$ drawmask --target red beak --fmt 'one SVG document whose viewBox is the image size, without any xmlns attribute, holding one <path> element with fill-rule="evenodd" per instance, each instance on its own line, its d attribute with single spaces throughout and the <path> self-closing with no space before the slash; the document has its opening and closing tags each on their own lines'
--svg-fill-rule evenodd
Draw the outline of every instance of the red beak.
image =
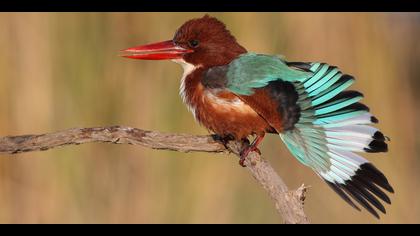
<svg viewBox="0 0 420 236">
<path fill-rule="evenodd" d="M 192 50 L 183 48 L 175 44 L 172 40 L 166 41 L 139 46 L 123 50 L 121 51 L 128 54 L 121 55 L 127 58 L 147 60 L 155 60 L 176 59 L 181 59 L 184 54 L 189 53 L 194 51 Z"/>
</svg>

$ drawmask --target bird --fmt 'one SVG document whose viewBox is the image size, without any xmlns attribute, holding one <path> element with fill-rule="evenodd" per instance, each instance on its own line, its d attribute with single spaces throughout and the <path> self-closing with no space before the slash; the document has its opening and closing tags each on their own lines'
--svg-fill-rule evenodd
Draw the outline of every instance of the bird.
<svg viewBox="0 0 420 236">
<path fill-rule="evenodd" d="M 369 107 L 359 101 L 364 97 L 361 92 L 347 89 L 356 81 L 354 77 L 341 71 L 337 66 L 322 62 L 297 62 L 287 61 L 283 56 L 261 54 L 247 51 L 236 39 L 221 20 L 207 14 L 201 17 L 188 20 L 177 29 L 172 39 L 121 50 L 123 57 L 144 60 L 171 60 L 181 65 L 184 71 L 181 79 L 180 96 L 197 122 L 226 142 L 230 140 L 246 140 L 250 137 L 256 137 L 240 154 L 240 164 L 245 167 L 244 160 L 251 151 L 261 152 L 257 147 L 263 140 L 266 134 L 278 135 L 291 153 L 299 162 L 313 170 L 320 178 L 346 202 L 355 209 L 361 211 L 360 205 L 379 220 L 378 210 L 386 215 L 385 208 L 381 201 L 391 205 L 391 201 L 387 193 L 395 193 L 385 175 L 370 162 L 358 154 L 362 152 L 372 153 L 387 152 L 389 138 L 372 125 L 378 123 L 378 119 L 370 113 Z"/>
</svg>

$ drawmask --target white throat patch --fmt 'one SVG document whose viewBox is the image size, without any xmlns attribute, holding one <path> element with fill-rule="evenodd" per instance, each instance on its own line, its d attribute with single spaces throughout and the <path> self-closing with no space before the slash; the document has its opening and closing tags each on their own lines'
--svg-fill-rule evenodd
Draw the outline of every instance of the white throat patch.
<svg viewBox="0 0 420 236">
<path fill-rule="evenodd" d="M 186 93 L 185 82 L 186 77 L 190 74 L 196 69 L 200 67 L 201 66 L 193 66 L 195 65 L 189 63 L 182 59 L 175 59 L 171 61 L 178 63 L 182 66 L 184 71 L 182 76 L 181 81 L 179 93 L 184 103 L 187 105 L 189 111 L 190 110 L 193 114 L 194 118 L 196 118 L 196 114 L 195 113 L 196 107 L 193 106 L 187 99 Z"/>
</svg>

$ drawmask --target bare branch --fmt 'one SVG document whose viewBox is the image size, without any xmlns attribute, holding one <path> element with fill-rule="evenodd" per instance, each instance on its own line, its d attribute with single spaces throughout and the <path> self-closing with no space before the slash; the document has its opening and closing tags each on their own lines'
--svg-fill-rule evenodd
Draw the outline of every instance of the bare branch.
<svg viewBox="0 0 420 236">
<path fill-rule="evenodd" d="M 82 128 L 74 128 L 54 133 L 37 135 L 10 136 L 0 138 L 0 154 L 14 154 L 33 151 L 44 151 L 53 148 L 69 145 L 76 145 L 85 143 L 100 142 L 107 142 L 117 144 L 127 144 L 138 145 L 154 149 L 158 149 L 185 152 L 192 152 L 233 153 L 239 157 L 240 151 L 248 145 L 246 142 L 232 141 L 228 142 L 226 146 L 212 136 L 180 134 L 172 134 L 153 131 L 147 131 L 135 128 L 119 126 L 112 126 L 110 127 Z M 250 152 L 245 163 L 252 175 L 269 194 L 274 201 L 276 209 L 281 215 L 285 223 L 310 223 L 303 210 L 306 187 L 302 185 L 300 188 L 294 191 L 289 191 L 284 182 L 271 166 L 268 161 L 264 160 L 257 152 Z"/>
</svg>

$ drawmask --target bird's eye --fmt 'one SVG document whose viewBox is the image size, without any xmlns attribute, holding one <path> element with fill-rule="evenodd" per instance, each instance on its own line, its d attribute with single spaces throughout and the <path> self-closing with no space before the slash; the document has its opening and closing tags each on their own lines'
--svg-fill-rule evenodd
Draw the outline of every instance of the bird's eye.
<svg viewBox="0 0 420 236">
<path fill-rule="evenodd" d="M 191 40 L 189 41 L 188 42 L 188 43 L 190 47 L 194 48 L 198 47 L 199 43 L 199 41 L 197 40 Z"/>
</svg>

